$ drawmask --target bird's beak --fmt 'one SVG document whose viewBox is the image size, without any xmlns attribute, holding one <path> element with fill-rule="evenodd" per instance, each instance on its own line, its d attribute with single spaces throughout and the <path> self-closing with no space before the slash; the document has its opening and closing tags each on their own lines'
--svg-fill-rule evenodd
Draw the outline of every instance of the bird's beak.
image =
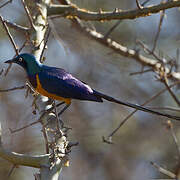
<svg viewBox="0 0 180 180">
<path fill-rule="evenodd" d="M 8 60 L 3 63 L 7 63 L 10 64 L 15 62 L 15 60 L 13 59 L 9 60 Z"/>
</svg>

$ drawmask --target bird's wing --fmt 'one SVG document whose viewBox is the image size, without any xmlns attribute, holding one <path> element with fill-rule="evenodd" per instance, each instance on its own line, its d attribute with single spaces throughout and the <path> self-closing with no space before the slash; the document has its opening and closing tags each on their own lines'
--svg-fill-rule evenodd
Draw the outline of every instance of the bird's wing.
<svg viewBox="0 0 180 180">
<path fill-rule="evenodd" d="M 101 98 L 95 96 L 92 89 L 87 85 L 74 77 L 71 74 L 60 68 L 53 67 L 43 66 L 42 71 L 38 74 L 39 76 L 40 82 L 43 88 L 44 89 L 48 92 L 64 98 L 70 98 L 75 99 L 86 100 L 102 102 Z"/>
</svg>

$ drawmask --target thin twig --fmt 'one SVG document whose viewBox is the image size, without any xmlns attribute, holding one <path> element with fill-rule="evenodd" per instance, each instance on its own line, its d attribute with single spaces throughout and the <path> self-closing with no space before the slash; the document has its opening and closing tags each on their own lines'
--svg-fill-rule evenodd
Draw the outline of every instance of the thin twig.
<svg viewBox="0 0 180 180">
<path fill-rule="evenodd" d="M 163 82 L 167 89 L 170 94 L 178 106 L 180 107 L 180 102 L 178 98 L 177 96 L 176 98 L 176 96 L 171 89 L 168 84 L 168 81 L 166 76 L 163 81 Z"/>
<path fill-rule="evenodd" d="M 149 2 L 150 1 L 152 0 L 148 0 L 144 1 L 141 5 L 143 6 Z"/>
<path fill-rule="evenodd" d="M 136 4 L 138 8 L 139 9 L 143 9 L 143 5 L 142 7 L 141 4 L 140 5 L 139 0 L 136 0 Z"/>
<path fill-rule="evenodd" d="M 176 179 L 176 175 L 170 171 L 163 168 L 157 164 L 153 162 L 150 162 L 152 166 L 153 166 L 161 173 L 165 175 L 166 175 L 171 178 Z"/>
<path fill-rule="evenodd" d="M 30 28 L 19 25 L 13 22 L 13 23 L 7 20 L 4 20 L 4 21 L 7 25 L 7 26 L 12 28 L 23 33 L 29 33 L 30 29 Z"/>
<path fill-rule="evenodd" d="M 33 126 L 33 125 L 38 123 L 42 120 L 39 119 L 39 120 L 33 122 L 20 128 L 13 130 L 10 128 L 9 129 L 12 134 L 27 128 Z"/>
<path fill-rule="evenodd" d="M 26 88 L 25 87 L 25 85 L 21 86 L 11 88 L 2 90 L 4 89 L 0 89 L 0 92 L 7 92 L 17 90 Z"/>
<path fill-rule="evenodd" d="M 2 16 L 0 16 L 0 19 L 2 23 L 9 38 L 13 46 L 16 53 L 16 56 L 20 54 L 19 53 L 25 46 L 27 41 L 25 41 L 25 42 L 20 49 L 20 51 L 19 51 L 15 42 L 12 36 L 11 35 L 6 23 L 6 20 L 5 22 Z M 9 65 L 5 73 L 5 77 L 7 75 L 10 70 L 12 66 L 12 64 L 9 64 Z"/>
<path fill-rule="evenodd" d="M 47 132 L 45 127 L 43 123 L 41 123 L 42 125 L 42 130 L 45 142 L 46 153 L 49 154 L 49 145 L 48 141 Z"/>
<path fill-rule="evenodd" d="M 31 26 L 34 30 L 35 29 L 35 25 L 34 25 L 32 17 L 27 6 L 28 5 L 26 5 L 24 0 L 21 0 L 22 3 L 28 18 Z"/>
<path fill-rule="evenodd" d="M 4 76 L 6 76 L 10 70 L 12 66 L 12 62 L 11 65 L 10 63 L 4 74 Z M 22 46 L 19 48 L 19 52 L 23 51 L 22 50 L 26 45 L 28 40 L 26 39 Z M 16 55 L 13 57 L 14 58 Z"/>
<path fill-rule="evenodd" d="M 60 127 L 59 122 L 60 124 L 60 119 L 59 119 L 57 110 L 55 100 L 53 101 L 54 107 L 56 118 L 56 123 L 58 132 L 60 132 Z"/>
<path fill-rule="evenodd" d="M 162 26 L 163 21 L 165 14 L 165 10 L 164 10 L 162 11 L 161 11 L 160 15 L 160 19 L 157 33 L 156 34 L 153 47 L 152 52 L 154 52 L 156 47 L 159 36 Z"/>
<path fill-rule="evenodd" d="M 171 111 L 180 112 L 180 108 L 170 107 L 166 106 L 164 107 L 156 106 L 158 107 L 154 106 L 156 107 L 152 106 L 145 106 L 148 108 L 152 109 L 165 110 Z"/>
<path fill-rule="evenodd" d="M 112 137 L 125 123 L 131 116 L 135 114 L 138 110 L 135 110 L 131 113 L 121 122 L 120 123 L 117 127 L 117 128 L 114 129 L 107 137 L 106 141 L 110 141 L 108 142 L 112 143 L 111 138 L 112 140 Z M 147 104 L 153 100 L 166 91 L 167 91 L 167 88 L 163 89 L 150 98 L 145 102 L 141 105 L 143 106 Z M 169 86 L 169 88 L 171 88 L 176 85 L 180 83 L 180 81 L 176 82 Z"/>
<path fill-rule="evenodd" d="M 176 66 L 175 66 L 177 71 L 179 71 L 180 67 L 180 62 L 179 64 L 180 58 L 179 59 L 180 55 L 180 51 L 179 48 L 177 48 L 176 53 Z"/>
<path fill-rule="evenodd" d="M 133 72 L 129 74 L 131 76 L 145 73 L 150 72 L 154 71 L 153 70 L 152 68 L 150 69 L 144 70 L 137 72 Z"/>
<path fill-rule="evenodd" d="M 18 51 L 17 45 L 16 45 L 14 40 L 10 33 L 8 28 L 2 16 L 0 16 L 0 19 L 8 36 L 13 46 L 17 56 L 19 53 L 19 49 Z"/>
<path fill-rule="evenodd" d="M 9 178 L 16 167 L 16 165 L 14 163 L 10 170 L 7 176 L 7 178 Z"/>
<path fill-rule="evenodd" d="M 3 74 L 4 70 L 4 68 L 2 68 L 0 72 L 0 76 Z"/>
<path fill-rule="evenodd" d="M 12 63 L 10 63 L 4 74 L 5 77 L 9 72 L 12 66 Z"/>
<path fill-rule="evenodd" d="M 155 57 L 153 58 L 156 58 L 160 63 L 164 64 L 164 59 L 162 59 L 153 51 L 148 48 L 144 43 L 139 40 L 137 40 L 137 44 L 138 42 L 139 46 L 140 44 L 144 51 L 145 51 L 149 54 L 153 56 Z"/>
<path fill-rule="evenodd" d="M 1 9 L 3 7 L 10 3 L 12 3 L 12 0 L 10 0 L 6 2 L 0 6 Z"/>
<path fill-rule="evenodd" d="M 115 30 L 116 26 L 117 28 L 118 26 L 122 21 L 120 20 L 116 22 L 108 31 L 104 36 L 105 39 L 107 39 L 111 33 Z"/>
<path fill-rule="evenodd" d="M 180 148 L 176 134 L 174 130 L 174 128 L 173 124 L 169 119 L 167 122 L 168 130 L 169 128 L 172 136 L 177 149 L 179 156 L 180 158 Z"/>
<path fill-rule="evenodd" d="M 42 62 L 42 58 L 47 45 L 48 40 L 50 35 L 51 29 L 49 25 L 48 25 L 45 36 L 44 40 L 45 39 L 43 50 L 42 49 L 41 55 L 39 61 Z"/>
</svg>

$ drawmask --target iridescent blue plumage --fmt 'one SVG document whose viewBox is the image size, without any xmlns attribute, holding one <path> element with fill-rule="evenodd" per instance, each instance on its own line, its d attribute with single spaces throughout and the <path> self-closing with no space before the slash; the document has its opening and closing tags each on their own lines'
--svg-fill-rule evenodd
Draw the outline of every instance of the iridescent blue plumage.
<svg viewBox="0 0 180 180">
<path fill-rule="evenodd" d="M 102 97 L 96 96 L 96 95 L 92 89 L 87 85 L 74 77 L 69 73 L 64 70 L 65 69 L 59 68 L 46 66 L 39 63 L 33 55 L 27 53 L 23 53 L 18 56 L 14 59 L 14 62 L 20 65 L 26 70 L 28 77 L 29 81 L 36 91 L 37 89 L 37 77 L 39 78 L 40 84 L 42 89 L 46 91 L 46 96 L 51 97 L 54 95 L 64 98 L 72 99 L 87 100 L 92 101 L 103 102 L 101 98 Z"/>
<path fill-rule="evenodd" d="M 39 79 L 43 88 L 44 89 L 49 92 L 53 94 L 57 95 L 61 97 L 68 98 L 83 100 L 87 100 L 92 101 L 102 102 L 102 99 L 94 94 L 94 91 L 87 85 L 74 77 L 63 69 L 54 67 L 50 67 L 42 65 L 41 70 L 38 74 L 39 75 Z"/>
<path fill-rule="evenodd" d="M 26 71 L 30 82 L 36 91 L 43 95 L 53 99 L 64 101 L 67 105 L 66 106 L 61 112 L 62 113 L 70 105 L 72 99 L 86 100 L 90 101 L 103 102 L 103 99 L 105 99 L 112 102 L 130 107 L 139 110 L 171 118 L 178 120 L 180 120 L 180 117 L 178 117 L 171 115 L 159 112 L 134 104 L 122 101 L 119 100 L 112 97 L 96 91 L 86 84 L 72 76 L 71 74 L 60 68 L 46 66 L 39 63 L 33 55 L 27 53 L 23 53 L 14 58 L 14 59 L 6 61 L 6 63 L 16 63 L 23 67 Z"/>
</svg>

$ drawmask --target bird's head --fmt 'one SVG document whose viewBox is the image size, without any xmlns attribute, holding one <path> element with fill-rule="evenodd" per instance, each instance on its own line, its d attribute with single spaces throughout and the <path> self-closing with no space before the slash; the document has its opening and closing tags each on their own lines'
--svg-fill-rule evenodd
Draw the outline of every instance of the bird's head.
<svg viewBox="0 0 180 180">
<path fill-rule="evenodd" d="M 32 75 L 38 73 L 41 69 L 41 64 L 36 60 L 35 56 L 32 55 L 27 53 L 22 53 L 24 54 L 20 54 L 14 58 L 10 60 L 4 62 L 7 63 L 15 63 L 19 65 L 24 68 L 29 75 Z"/>
</svg>

